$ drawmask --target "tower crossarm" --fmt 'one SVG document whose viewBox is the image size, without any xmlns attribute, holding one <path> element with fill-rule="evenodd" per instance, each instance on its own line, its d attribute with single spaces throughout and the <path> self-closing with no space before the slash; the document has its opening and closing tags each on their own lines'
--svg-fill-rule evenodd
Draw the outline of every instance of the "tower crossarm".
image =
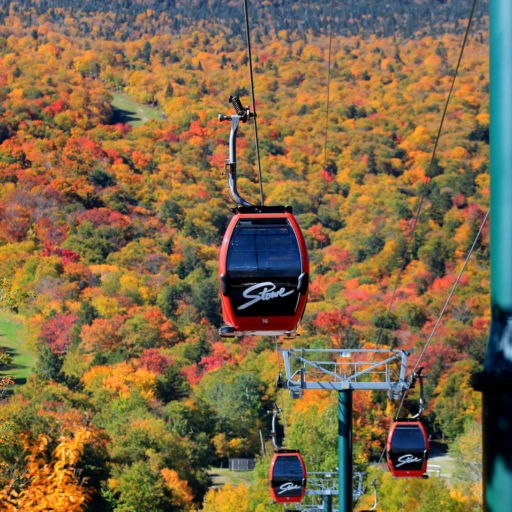
<svg viewBox="0 0 512 512">
<path fill-rule="evenodd" d="M 303 390 L 309 389 L 314 390 L 386 390 L 391 398 L 398 398 L 409 386 L 406 375 L 408 352 L 403 350 L 337 349 L 286 349 L 280 348 L 284 361 L 286 376 L 283 385 L 295 397 L 300 397 Z"/>
</svg>

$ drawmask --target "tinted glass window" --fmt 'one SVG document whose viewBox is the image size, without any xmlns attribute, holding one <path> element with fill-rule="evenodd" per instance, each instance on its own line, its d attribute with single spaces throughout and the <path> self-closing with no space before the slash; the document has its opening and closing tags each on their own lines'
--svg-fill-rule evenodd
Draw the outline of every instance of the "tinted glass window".
<svg viewBox="0 0 512 512">
<path fill-rule="evenodd" d="M 302 465 L 298 456 L 279 456 L 276 460 L 274 464 L 272 479 L 276 481 L 287 480 L 300 480 L 304 478 L 303 469 Z"/>
<path fill-rule="evenodd" d="M 227 256 L 227 272 L 230 277 L 249 277 L 253 278 L 278 277 L 297 277 L 301 272 L 302 267 L 300 250 L 296 235 L 288 220 L 284 219 L 240 219 L 234 229 L 229 245 Z"/>
<path fill-rule="evenodd" d="M 418 425 L 396 425 L 391 442 L 391 452 L 414 451 L 423 452 L 426 448 L 425 438 L 421 429 Z"/>
</svg>

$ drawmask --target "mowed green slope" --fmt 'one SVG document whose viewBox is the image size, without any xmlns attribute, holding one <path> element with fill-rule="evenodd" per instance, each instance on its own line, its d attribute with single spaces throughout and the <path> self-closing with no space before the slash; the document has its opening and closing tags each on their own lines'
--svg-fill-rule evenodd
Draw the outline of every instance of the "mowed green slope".
<svg viewBox="0 0 512 512">
<path fill-rule="evenodd" d="M 112 104 L 114 117 L 113 122 L 119 122 L 128 123 L 134 126 L 140 126 L 151 119 L 160 119 L 163 117 L 163 113 L 157 108 L 139 103 L 134 100 L 128 95 L 120 93 L 113 93 Z"/>
<path fill-rule="evenodd" d="M 5 351 L 12 357 L 12 361 L 11 365 L 3 370 L 0 375 L 11 377 L 18 385 L 24 383 L 32 371 L 35 361 L 35 356 L 26 345 L 26 335 L 23 323 L 19 318 L 12 314 L 5 312 L 0 312 L 0 350 Z"/>
</svg>

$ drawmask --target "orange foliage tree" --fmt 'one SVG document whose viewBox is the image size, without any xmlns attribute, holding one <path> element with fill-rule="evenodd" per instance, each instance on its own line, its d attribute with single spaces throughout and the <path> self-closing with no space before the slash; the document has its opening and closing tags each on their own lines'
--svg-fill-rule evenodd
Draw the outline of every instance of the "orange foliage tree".
<svg viewBox="0 0 512 512">
<path fill-rule="evenodd" d="M 84 428 L 79 428 L 69 437 L 62 436 L 53 452 L 49 454 L 49 446 L 50 438 L 42 434 L 34 441 L 30 441 L 28 435 L 23 437 L 24 444 L 27 455 L 26 471 L 21 481 L 10 481 L 0 492 L 0 504 L 5 512 L 12 512 L 22 510 L 33 512 L 51 511 L 56 512 L 82 512 L 85 504 L 90 498 L 92 491 L 86 487 L 75 470 L 83 453 L 84 446 L 93 439 L 91 432 Z"/>
</svg>

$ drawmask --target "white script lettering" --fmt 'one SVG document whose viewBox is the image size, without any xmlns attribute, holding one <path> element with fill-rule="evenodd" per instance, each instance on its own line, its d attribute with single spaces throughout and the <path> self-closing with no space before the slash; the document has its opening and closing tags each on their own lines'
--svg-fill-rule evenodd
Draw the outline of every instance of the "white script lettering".
<svg viewBox="0 0 512 512">
<path fill-rule="evenodd" d="M 243 291 L 243 296 L 247 299 L 252 299 L 237 308 L 239 310 L 243 310 L 260 301 L 266 301 L 280 297 L 285 297 L 293 293 L 295 290 L 286 291 L 284 287 L 282 287 L 276 291 L 276 285 L 271 282 L 264 282 L 253 285 Z M 252 293 L 258 290 L 255 294 Z"/>
<path fill-rule="evenodd" d="M 291 482 L 287 482 L 279 486 L 279 489 L 278 494 L 281 494 L 288 491 L 296 490 L 300 490 L 301 488 L 301 486 L 296 485 Z"/>
<path fill-rule="evenodd" d="M 417 462 L 422 462 L 422 459 L 415 457 L 411 454 L 406 454 L 401 456 L 397 459 L 399 463 L 394 466 L 397 468 L 405 464 L 407 464 Z"/>
</svg>

